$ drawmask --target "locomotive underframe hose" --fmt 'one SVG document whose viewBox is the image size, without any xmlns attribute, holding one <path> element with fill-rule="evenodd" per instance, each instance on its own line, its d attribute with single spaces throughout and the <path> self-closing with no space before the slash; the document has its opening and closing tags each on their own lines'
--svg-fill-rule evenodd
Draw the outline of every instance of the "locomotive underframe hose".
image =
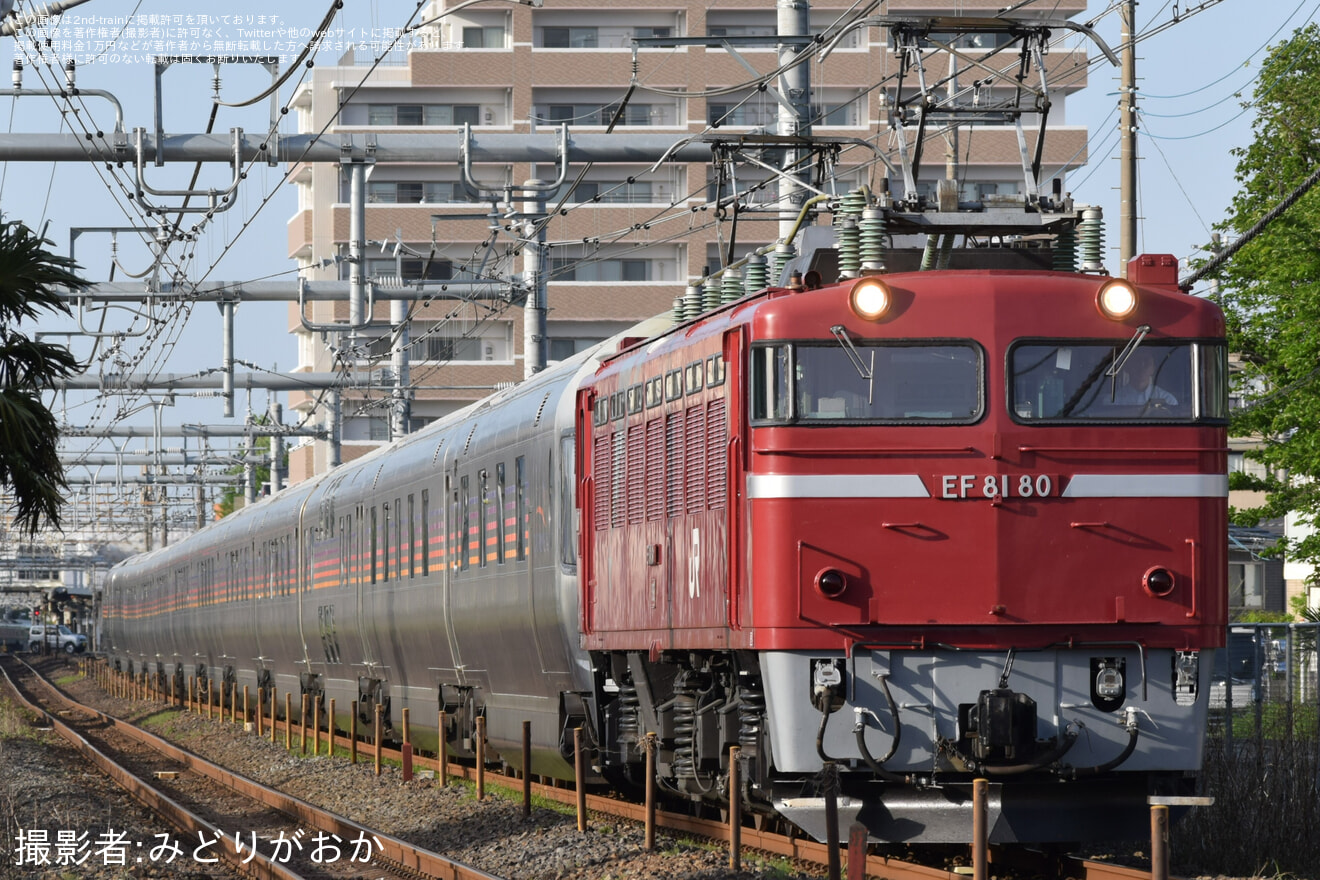
<svg viewBox="0 0 1320 880">
<path fill-rule="evenodd" d="M 876 760 L 870 753 L 865 740 L 865 725 L 862 711 L 858 711 L 854 731 L 858 749 L 866 765 L 878 776 L 889 781 L 900 782 L 910 782 L 908 777 L 886 769 L 883 765 L 896 754 L 901 740 L 901 728 L 896 704 L 889 689 L 886 676 L 880 676 L 879 681 L 889 707 L 894 730 L 890 748 L 883 758 Z"/>
<path fill-rule="evenodd" d="M 1063 734 L 1062 741 L 1052 749 L 1039 756 L 1033 761 L 1015 764 L 998 765 L 972 762 L 978 772 L 994 776 L 1018 775 L 1042 769 L 1059 760 L 1069 751 L 1078 739 L 1079 735 L 1075 730 L 1066 730 Z"/>
<path fill-rule="evenodd" d="M 825 764 L 829 764 L 834 761 L 826 754 L 823 743 L 826 729 L 831 712 L 829 708 L 828 701 L 822 705 L 821 713 L 822 715 L 816 738 L 816 748 L 818 755 Z"/>
<path fill-rule="evenodd" d="M 1107 762 L 1093 767 L 1075 769 L 1069 774 L 1072 778 L 1099 775 L 1114 769 L 1126 761 L 1135 751 L 1139 737 L 1139 730 L 1134 719 L 1130 719 L 1125 725 L 1129 736 L 1128 742 L 1124 749 L 1119 755 Z"/>
</svg>

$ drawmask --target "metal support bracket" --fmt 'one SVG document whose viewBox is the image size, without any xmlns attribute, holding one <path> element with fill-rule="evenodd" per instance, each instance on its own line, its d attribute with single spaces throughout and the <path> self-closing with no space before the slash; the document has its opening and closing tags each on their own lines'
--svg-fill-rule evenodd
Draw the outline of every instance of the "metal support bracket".
<svg viewBox="0 0 1320 880">
<path fill-rule="evenodd" d="M 349 322 L 333 322 L 322 324 L 309 320 L 306 313 L 306 288 L 307 280 L 303 278 L 298 278 L 298 299 L 300 323 L 302 328 L 310 332 L 340 332 L 346 330 L 362 330 L 371 323 L 370 316 L 374 310 L 374 299 L 375 283 L 370 281 L 365 281 L 366 295 L 366 307 L 363 313 L 368 317 L 356 325 Z"/>
<path fill-rule="evenodd" d="M 558 132 L 557 155 L 559 168 L 558 175 L 553 182 L 540 184 L 515 186 L 511 184 L 502 186 L 499 191 L 507 200 L 511 201 L 516 198 L 525 198 L 539 194 L 554 192 L 561 187 L 567 178 L 569 163 L 568 138 L 568 127 L 566 123 L 561 125 Z M 470 123 L 464 123 L 460 135 L 459 151 L 461 156 L 460 168 L 463 187 L 470 197 L 478 201 L 490 201 L 499 197 L 491 190 L 484 188 L 474 179 L 472 171 L 472 132 Z"/>
<path fill-rule="evenodd" d="M 235 173 L 230 184 L 223 192 L 213 188 L 205 190 L 158 190 L 151 187 L 145 182 L 144 166 L 145 162 L 145 129 L 137 126 L 134 130 L 135 146 L 136 197 L 148 214 L 185 213 L 216 213 L 226 210 L 234 204 L 230 197 L 235 193 L 240 182 L 245 175 L 242 169 L 242 152 L 243 130 L 239 128 L 230 129 L 233 142 L 232 166 Z M 205 197 L 210 203 L 206 206 L 191 207 L 184 205 L 164 207 L 151 204 L 146 197 L 147 192 L 157 196 L 178 197 Z M 162 145 L 159 139 L 156 143 L 156 157 L 162 154 Z"/>
</svg>

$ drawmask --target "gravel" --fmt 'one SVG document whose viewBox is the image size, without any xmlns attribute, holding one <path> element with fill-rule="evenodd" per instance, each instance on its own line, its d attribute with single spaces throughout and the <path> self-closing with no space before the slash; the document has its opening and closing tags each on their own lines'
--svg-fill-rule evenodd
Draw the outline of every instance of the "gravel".
<svg viewBox="0 0 1320 880">
<path fill-rule="evenodd" d="M 230 871 L 211 867 L 191 860 L 191 847 L 167 864 L 165 849 L 154 862 L 151 853 L 167 839 L 179 843 L 178 833 L 140 806 L 113 782 L 85 766 L 77 752 L 49 728 L 41 729 L 38 721 L 7 700 L 0 700 L 0 772 L 4 781 L 0 791 L 0 815 L 3 819 L 7 850 L 0 858 L 0 879 L 61 880 L 72 877 L 105 880 L 112 878 L 182 878 L 194 880 L 235 877 Z"/>
<path fill-rule="evenodd" d="M 656 852 L 644 853 L 641 824 L 592 815 L 587 833 L 578 833 L 572 807 L 534 805 L 530 819 L 521 817 L 521 793 L 505 793 L 488 785 L 486 798 L 478 803 L 472 786 L 458 781 L 443 789 L 424 774 L 404 783 L 399 768 L 386 765 L 377 778 L 369 760 L 350 765 L 346 757 L 306 756 L 284 750 L 282 733 L 277 744 L 243 731 L 242 727 L 190 713 L 162 712 L 160 706 L 110 698 L 90 681 L 79 680 L 64 687 L 76 699 L 127 720 L 148 720 L 148 729 L 218 764 L 350 818 L 501 877 L 535 880 L 782 880 L 823 876 L 824 871 L 804 872 L 802 866 L 745 852 L 740 873 L 727 870 L 727 848 L 657 831 Z M 58 830 L 86 832 L 93 851 L 99 834 L 112 828 L 148 848 L 172 830 L 148 814 L 113 784 L 80 766 L 80 758 L 53 733 L 38 731 L 9 705 L 0 705 L 0 766 L 5 782 L 0 791 L 0 808 L 10 849 L 0 860 L 0 880 L 12 878 L 199 878 L 230 877 L 228 872 L 192 862 L 189 848 L 169 866 L 130 854 L 124 867 L 101 864 L 93 856 L 75 870 L 14 865 L 19 829 L 45 828 L 53 845 Z"/>
<path fill-rule="evenodd" d="M 578 833 L 572 808 L 534 806 L 530 818 L 521 817 L 521 793 L 506 794 L 488 785 L 485 799 L 478 803 L 472 786 L 455 782 L 444 788 L 422 775 L 403 783 L 400 768 L 387 766 L 377 778 L 369 762 L 350 765 L 346 757 L 306 756 L 285 752 L 282 733 L 277 744 L 243 731 L 242 726 L 187 713 L 170 713 L 147 724 L 150 730 L 209 760 L 357 821 L 501 877 L 531 880 L 602 880 L 616 878 L 667 880 L 787 880 L 817 876 L 781 859 L 766 860 L 745 852 L 740 872 L 727 870 L 727 849 L 657 832 L 656 852 L 643 852 L 644 833 L 641 824 L 592 816 L 587 833 Z M 89 840 L 110 823 L 125 831 L 131 818 L 134 839 L 152 840 L 154 835 L 169 831 L 134 806 L 124 806 L 124 797 L 115 786 L 77 768 L 79 759 L 52 734 L 10 736 L 0 730 L 0 765 L 9 781 L 9 791 L 29 794 L 21 803 L 0 805 L 12 819 L 9 837 L 13 842 L 17 827 L 34 827 L 43 815 L 59 818 L 46 826 L 89 831 Z M 131 721 L 158 713 L 161 707 L 109 698 L 90 681 L 82 680 L 64 686 L 75 699 Z M 219 877 L 188 861 L 182 868 L 179 861 L 159 875 L 150 863 L 120 872 L 77 870 L 76 877 Z M 0 867 L 0 878 L 43 876 L 25 867 L 22 873 L 5 873 Z"/>
</svg>

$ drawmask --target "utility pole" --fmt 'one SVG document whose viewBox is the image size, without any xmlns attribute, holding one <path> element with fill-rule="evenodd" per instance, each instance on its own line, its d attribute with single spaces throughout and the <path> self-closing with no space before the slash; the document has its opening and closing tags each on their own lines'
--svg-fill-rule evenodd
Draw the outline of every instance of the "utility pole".
<svg viewBox="0 0 1320 880">
<path fill-rule="evenodd" d="M 535 238 L 523 244 L 523 280 L 528 291 L 524 307 L 524 380 L 545 369 L 547 354 L 546 302 L 548 270 L 546 223 L 542 222 L 547 210 L 546 181 L 531 179 L 524 183 L 528 196 L 523 205 L 526 228 L 534 224 Z"/>
<path fill-rule="evenodd" d="M 1125 278 L 1129 260 L 1136 255 L 1137 227 L 1137 195 L 1136 191 L 1137 171 L 1136 119 L 1135 0 L 1125 0 L 1121 10 L 1122 40 L 1120 102 L 1120 260 L 1119 274 Z"/>
<path fill-rule="evenodd" d="M 945 135 L 946 149 L 945 153 L 946 167 L 946 179 L 957 182 L 958 175 L 959 127 L 956 122 L 951 123 Z M 958 86 L 957 81 L 957 56 L 950 52 L 949 59 L 949 79 L 947 87 L 947 101 L 952 107 L 956 99 Z"/>
<path fill-rule="evenodd" d="M 391 350 L 391 361 L 393 376 L 393 388 L 391 394 L 390 419 L 390 440 L 396 440 L 409 433 L 411 424 L 410 384 L 411 347 L 409 315 L 409 304 L 402 300 L 392 300 L 390 304 Z M 403 282 L 402 260 L 403 256 L 402 229 L 396 229 L 395 258 L 395 273 L 399 283 Z"/>
<path fill-rule="evenodd" d="M 779 84 L 782 92 L 777 121 L 777 133 L 787 137 L 810 137 L 812 131 L 809 70 L 810 63 L 800 63 L 780 75 Z M 804 152 L 798 147 L 790 147 L 784 151 L 783 169 L 790 175 L 779 180 L 779 237 L 786 238 L 793 228 L 800 210 L 806 199 L 806 191 L 800 182 L 808 179 L 811 170 L 806 166 Z M 809 3 L 805 0 L 776 0 L 777 32 L 779 36 L 806 36 L 809 32 Z M 778 45 L 778 60 L 781 66 L 787 65 L 810 48 L 787 40 Z"/>
<path fill-rule="evenodd" d="M 142 490 L 142 501 L 144 513 L 145 537 L 144 549 L 149 552 L 154 549 L 153 536 L 153 517 L 151 511 L 151 506 L 153 498 L 153 492 L 152 487 L 148 486 Z M 150 472 L 149 466 L 143 470 Z"/>
<path fill-rule="evenodd" d="M 271 494 L 277 494 L 281 489 L 285 480 L 285 475 L 283 466 L 284 450 L 284 441 L 282 435 L 275 434 L 270 436 L 270 445 L 269 449 L 270 457 L 270 472 Z M 273 403 L 270 408 L 271 420 L 276 427 L 282 425 L 283 413 L 283 406 L 278 403 Z"/>
</svg>

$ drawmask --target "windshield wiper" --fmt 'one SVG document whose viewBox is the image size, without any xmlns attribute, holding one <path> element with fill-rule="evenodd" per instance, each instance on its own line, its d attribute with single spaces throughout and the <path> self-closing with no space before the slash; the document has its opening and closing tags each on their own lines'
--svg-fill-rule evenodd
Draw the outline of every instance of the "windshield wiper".
<svg viewBox="0 0 1320 880">
<path fill-rule="evenodd" d="M 1115 377 L 1135 351 L 1145 337 L 1150 331 L 1150 325 L 1142 325 L 1138 327 L 1133 336 L 1116 356 L 1112 365 L 1105 375 Z"/>
<path fill-rule="evenodd" d="M 1133 336 L 1113 358 L 1106 370 L 1104 360 L 1099 362 L 1059 411 L 1058 417 L 1063 418 L 1070 416 L 1100 376 L 1116 377 L 1119 371 L 1135 351 L 1143 339 L 1150 331 L 1150 325 L 1139 325 Z M 1116 391 L 1116 383 L 1111 382 L 1111 403 Z M 1088 401 L 1088 405 L 1093 401 Z"/>
<path fill-rule="evenodd" d="M 869 408 L 873 403 L 873 390 L 874 362 L 875 350 L 871 349 L 869 365 L 865 363 L 843 325 L 835 325 L 830 328 L 830 332 L 835 336 L 862 379 L 867 382 L 868 392 L 867 403 Z"/>
</svg>

